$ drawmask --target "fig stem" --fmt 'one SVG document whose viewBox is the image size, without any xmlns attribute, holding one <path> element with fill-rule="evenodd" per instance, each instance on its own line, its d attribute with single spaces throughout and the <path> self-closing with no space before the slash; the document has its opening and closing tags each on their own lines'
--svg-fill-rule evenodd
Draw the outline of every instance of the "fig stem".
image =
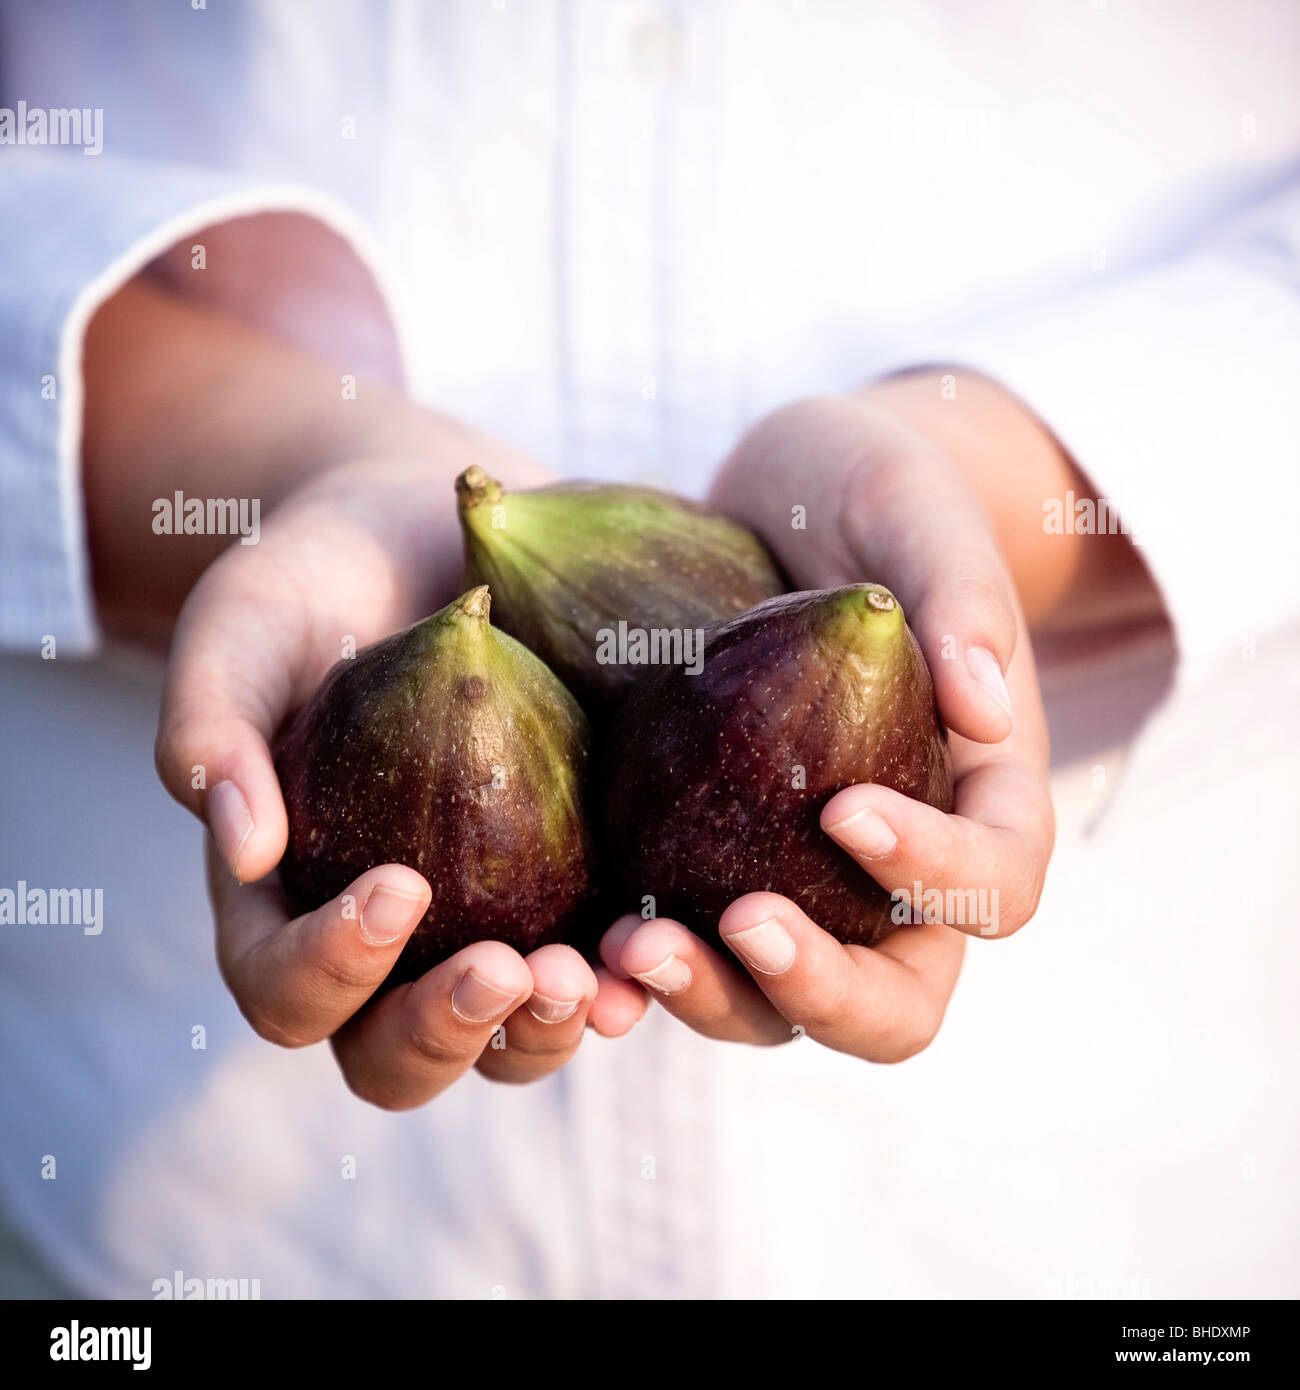
<svg viewBox="0 0 1300 1390">
<path fill-rule="evenodd" d="M 455 486 L 459 505 L 462 511 L 487 503 L 492 504 L 500 501 L 504 494 L 504 490 L 501 484 L 487 475 L 479 465 L 472 465 L 461 473 L 456 480 Z"/>
<path fill-rule="evenodd" d="M 490 593 L 489 586 L 485 584 L 470 590 L 457 601 L 456 606 L 462 614 L 473 619 L 487 621 L 490 610 Z"/>
</svg>

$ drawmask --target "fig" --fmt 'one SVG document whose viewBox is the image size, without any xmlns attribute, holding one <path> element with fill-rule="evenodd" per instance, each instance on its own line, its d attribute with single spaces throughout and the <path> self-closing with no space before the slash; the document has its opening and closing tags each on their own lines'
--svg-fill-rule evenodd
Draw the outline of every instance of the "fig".
<svg viewBox="0 0 1300 1390">
<path fill-rule="evenodd" d="M 342 892 L 360 873 L 383 863 L 400 862 L 423 874 L 432 886 L 432 903 L 402 953 L 392 980 L 411 979 L 476 939 L 499 939 L 523 952 L 564 937 L 593 893 L 593 857 L 584 804 L 589 748 L 589 725 L 573 697 L 537 657 L 489 623 L 489 588 L 480 585 L 432 616 L 337 663 L 286 731 L 277 748 L 276 765 L 289 817 L 289 845 L 280 867 L 281 882 L 295 911 L 308 911 Z"/>
<path fill-rule="evenodd" d="M 816 922 L 845 943 L 872 945 L 894 929 L 890 895 L 819 828 L 819 813 L 830 795 L 854 783 L 877 782 L 948 812 L 953 804 L 947 734 L 938 717 L 930 672 L 896 598 L 882 585 L 858 585 L 779 596 L 707 631 L 700 675 L 669 668 L 636 686 L 612 728 L 605 799 L 606 827 L 629 897 L 653 897 L 655 915 L 674 917 L 704 936 L 715 935 L 720 915 L 735 898 L 750 891 L 771 890 L 791 898 Z"/>
<path fill-rule="evenodd" d="M 491 585 L 499 625 L 544 659 L 592 713 L 608 713 L 656 660 L 687 660 L 697 630 L 785 591 L 788 585 L 761 542 L 748 529 L 694 503 L 665 492 L 627 485 L 569 482 L 512 494 L 474 465 L 459 476 L 456 486 L 467 557 L 467 582 Z"/>
</svg>

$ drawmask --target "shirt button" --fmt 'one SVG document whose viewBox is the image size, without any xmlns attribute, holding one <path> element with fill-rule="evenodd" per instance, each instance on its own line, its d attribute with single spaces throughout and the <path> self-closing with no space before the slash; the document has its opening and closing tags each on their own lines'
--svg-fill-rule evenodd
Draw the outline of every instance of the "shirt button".
<svg viewBox="0 0 1300 1390">
<path fill-rule="evenodd" d="M 683 36 L 675 27 L 663 19 L 648 18 L 633 26 L 627 37 L 627 55 L 630 68 L 640 76 L 652 80 L 665 80 L 681 70 L 685 57 Z"/>
</svg>

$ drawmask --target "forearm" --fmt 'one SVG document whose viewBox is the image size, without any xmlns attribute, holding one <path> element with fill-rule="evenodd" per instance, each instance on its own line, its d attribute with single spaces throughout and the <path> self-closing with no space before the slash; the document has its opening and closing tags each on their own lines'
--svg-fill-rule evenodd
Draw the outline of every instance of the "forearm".
<svg viewBox="0 0 1300 1390">
<path fill-rule="evenodd" d="M 864 396 L 944 449 L 955 462 L 986 508 L 1031 626 L 1061 628 L 1130 620 L 1159 611 L 1159 601 L 1142 559 L 1126 535 L 1058 534 L 1044 526 L 1044 503 L 1050 499 L 1093 497 L 1095 491 L 1044 425 L 1015 398 L 993 382 L 974 373 L 958 372 L 955 393 L 946 399 L 942 379 L 952 369 L 941 367 L 891 377 L 866 389 Z"/>
<path fill-rule="evenodd" d="M 90 325 L 85 348 L 84 485 L 95 590 L 102 620 L 112 628 L 133 632 L 165 630 L 198 576 L 232 539 L 229 535 L 156 534 L 154 501 L 173 497 L 257 499 L 263 519 L 288 494 L 316 474 L 347 463 L 381 469 L 386 461 L 403 459 L 428 468 L 428 524 L 431 542 L 438 518 L 454 519 L 453 482 L 456 473 L 492 450 L 496 470 L 533 482 L 534 465 L 468 427 L 415 405 L 399 392 L 364 380 L 345 398 L 341 368 L 305 355 L 203 305 L 178 297 L 138 277 L 103 306 Z"/>
</svg>

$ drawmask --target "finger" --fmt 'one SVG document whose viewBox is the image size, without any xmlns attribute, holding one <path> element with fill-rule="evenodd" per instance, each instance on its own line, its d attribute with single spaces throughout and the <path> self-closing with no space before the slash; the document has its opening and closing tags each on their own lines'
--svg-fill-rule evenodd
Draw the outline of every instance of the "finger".
<svg viewBox="0 0 1300 1390">
<path fill-rule="evenodd" d="M 618 965 L 647 989 L 664 1009 L 696 1031 L 713 1039 L 769 1045 L 789 1041 L 793 1035 L 789 1023 L 779 1015 L 755 984 L 692 931 L 670 919 L 643 920 L 632 917 L 633 930 L 622 939 Z"/>
<path fill-rule="evenodd" d="M 227 868 L 243 883 L 264 877 L 281 860 L 289 827 L 268 743 L 293 698 L 289 673 L 297 664 L 301 633 L 291 622 L 285 605 L 269 605 L 258 599 L 257 565 L 241 556 L 239 565 L 218 563 L 193 591 L 178 620 L 161 701 L 155 756 L 159 776 L 171 794 L 209 826 Z"/>
<path fill-rule="evenodd" d="M 1054 818 L 1048 780 L 1039 757 L 1023 747 L 1021 731 L 1002 748 L 959 750 L 967 766 L 956 784 L 954 812 L 951 816 L 884 786 L 866 783 L 841 790 L 822 807 L 820 826 L 895 898 L 901 915 L 920 908 L 925 920 L 938 920 L 974 936 L 995 937 L 1011 935 L 1032 918 L 1039 903 L 1054 841 Z"/>
<path fill-rule="evenodd" d="M 588 1013 L 588 1026 L 600 1036 L 613 1038 L 625 1035 L 644 1015 L 649 1005 L 648 994 L 636 982 L 615 976 L 603 965 L 595 971 L 598 987 L 597 995 Z"/>
<path fill-rule="evenodd" d="M 922 450 L 860 468 L 848 485 L 844 514 L 846 539 L 863 567 L 863 578 L 886 574 L 930 668 L 940 715 L 951 730 L 979 742 L 1001 742 L 1013 729 L 1013 706 L 1006 676 L 1020 637 L 1019 603 L 988 519 L 978 501 L 940 455 Z"/>
<path fill-rule="evenodd" d="M 629 913 L 619 918 L 603 935 L 598 946 L 598 953 L 609 974 L 616 979 L 625 980 L 629 978 L 628 973 L 619 962 L 623 946 L 635 930 L 646 920 L 637 914 Z"/>
<path fill-rule="evenodd" d="M 217 956 L 222 975 L 246 1018 L 259 1036 L 283 1046 L 298 1047 L 321 1041 L 357 1012 L 387 976 L 430 901 L 430 886 L 416 871 L 395 863 L 366 871 L 342 894 L 311 913 L 289 920 L 279 888 L 275 884 L 241 885 L 232 877 L 209 842 L 208 877 L 217 927 Z"/>
<path fill-rule="evenodd" d="M 779 895 L 765 892 L 746 895 L 730 905 L 720 920 L 720 935 L 750 972 L 751 978 L 784 1018 L 827 1046 L 875 1062 L 896 1062 L 920 1052 L 936 1035 L 960 969 L 965 937 L 943 925 L 903 926 L 876 948 L 846 947 L 814 924 L 793 902 Z"/>
<path fill-rule="evenodd" d="M 525 1005 L 515 1010 L 505 1022 L 504 1033 L 494 1036 L 476 1063 L 480 1072 L 494 1080 L 518 1083 L 533 1081 L 558 1069 L 570 1060 L 582 1039 L 590 1007 L 599 989 L 594 971 L 572 946 L 555 944 L 541 947 L 525 958 L 532 976 L 532 992 Z"/>
<path fill-rule="evenodd" d="M 397 987 L 371 1004 L 334 1035 L 332 1044 L 347 1083 L 357 1096 L 384 1109 L 403 1110 L 428 1102 L 474 1065 L 503 1023 L 530 996 L 534 979 L 523 957 L 500 941 L 481 941 L 468 946 L 408 985 Z"/>
<path fill-rule="evenodd" d="M 981 743 L 1005 739 L 1014 722 L 1004 677 L 1022 635 L 1018 602 L 986 513 L 948 458 L 937 448 L 863 400 L 845 397 L 795 404 L 768 417 L 742 447 L 746 467 L 728 466 L 714 499 L 743 513 L 760 530 L 797 586 L 812 587 L 870 581 L 885 584 L 895 593 L 930 666 L 941 716 L 951 729 Z M 805 478 L 841 479 L 830 500 L 810 501 Z M 792 508 L 802 515 L 803 525 L 791 527 Z M 792 457 L 801 460 L 797 473 L 788 466 Z"/>
</svg>

